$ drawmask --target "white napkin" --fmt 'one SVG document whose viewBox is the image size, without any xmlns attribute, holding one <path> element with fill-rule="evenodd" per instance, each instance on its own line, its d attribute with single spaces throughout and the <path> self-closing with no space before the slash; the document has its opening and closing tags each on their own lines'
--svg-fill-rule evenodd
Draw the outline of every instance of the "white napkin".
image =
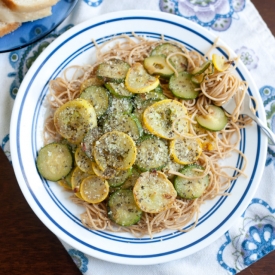
<svg viewBox="0 0 275 275">
<path fill-rule="evenodd" d="M 271 33 L 253 5 L 249 0 L 141 0 L 137 1 L 131 0 L 80 0 L 72 14 L 50 35 L 34 45 L 10 53 L 0 54 L 0 80 L 1 86 L 0 109 L 0 144 L 9 159 L 10 158 L 9 143 L 9 128 L 11 113 L 16 92 L 30 64 L 49 43 L 58 35 L 70 27 L 97 15 L 118 10 L 141 9 L 154 10 L 173 13 L 194 21 L 220 36 L 241 58 L 252 75 L 260 91 L 266 111 L 268 123 L 271 129 L 275 130 L 275 79 L 272 73 L 275 69 L 275 40 Z M 82 273 L 102 275 L 109 274 L 120 275 L 159 274 L 186 274 L 190 275 L 205 274 L 217 275 L 228 274 L 235 274 L 247 267 L 271 251 L 275 249 L 275 184 L 271 182 L 275 177 L 275 146 L 269 146 L 264 174 L 257 192 L 248 208 L 231 229 L 215 242 L 206 248 L 188 257 L 167 263 L 149 266 L 135 266 L 121 265 L 102 261 L 84 254 L 63 242 L 62 243 L 77 265 Z"/>
</svg>

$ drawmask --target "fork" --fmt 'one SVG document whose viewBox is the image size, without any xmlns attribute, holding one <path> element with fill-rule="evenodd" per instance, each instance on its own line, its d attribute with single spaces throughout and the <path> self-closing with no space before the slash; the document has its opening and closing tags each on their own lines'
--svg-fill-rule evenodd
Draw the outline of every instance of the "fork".
<svg viewBox="0 0 275 275">
<path fill-rule="evenodd" d="M 248 93 L 245 93 L 245 96 L 240 110 L 240 114 L 243 114 L 248 116 L 255 121 L 262 130 L 267 136 L 269 138 L 273 145 L 275 144 L 275 134 L 254 114 L 251 108 L 251 99 Z M 235 109 L 236 105 L 234 98 L 232 97 L 230 100 L 222 105 L 223 109 L 229 114 L 232 114 Z"/>
</svg>

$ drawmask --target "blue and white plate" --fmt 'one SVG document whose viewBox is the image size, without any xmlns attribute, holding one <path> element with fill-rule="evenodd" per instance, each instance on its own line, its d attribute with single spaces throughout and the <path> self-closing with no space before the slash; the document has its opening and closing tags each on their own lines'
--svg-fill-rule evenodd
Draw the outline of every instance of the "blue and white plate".
<svg viewBox="0 0 275 275">
<path fill-rule="evenodd" d="M 189 49 L 193 49 L 204 54 L 212 45 L 216 36 L 199 26 L 187 20 L 177 16 L 164 13 L 144 11 L 123 11 L 103 15 L 92 19 L 76 26 L 63 34 L 47 47 L 34 63 L 26 75 L 17 95 L 13 110 L 10 133 L 11 139 L 11 152 L 13 165 L 21 190 L 32 209 L 45 225 L 57 236 L 75 248 L 89 255 L 108 261 L 124 264 L 146 265 L 160 263 L 184 257 L 201 249 L 210 244 L 226 232 L 241 215 L 250 202 L 259 184 L 262 174 L 266 157 L 267 140 L 255 124 L 241 131 L 242 139 L 238 146 L 248 159 L 248 163 L 245 172 L 248 177 L 240 177 L 234 181 L 228 191 L 231 196 L 222 196 L 208 202 L 202 206 L 197 227 L 187 233 L 169 230 L 156 234 L 152 240 L 147 236 L 140 238 L 136 238 L 127 233 L 116 233 L 101 231 L 89 230 L 82 225 L 79 216 L 84 210 L 70 201 L 71 193 L 64 191 L 55 183 L 47 181 L 41 178 L 37 171 L 35 163 L 38 150 L 43 146 L 42 134 L 45 117 L 47 113 L 46 97 L 49 91 L 48 87 L 49 81 L 61 75 L 65 68 L 71 65 L 82 65 L 95 62 L 95 45 L 91 42 L 93 38 L 99 45 L 108 40 L 123 34 L 131 36 L 133 31 L 138 35 L 142 35 L 152 39 L 159 39 L 163 34 L 166 39 L 181 42 Z M 244 65 L 239 61 L 236 73 L 249 84 L 249 93 L 253 95 L 259 103 L 258 116 L 265 122 L 265 114 L 258 91 L 250 75 Z M 224 164 L 234 166 L 238 168 L 243 165 L 243 160 L 240 156 L 233 154 L 230 158 L 223 160 Z M 223 50 L 217 48 L 216 53 L 225 55 Z M 220 45 L 226 46 L 225 42 L 219 41 Z"/>
<path fill-rule="evenodd" d="M 0 39 L 0 53 L 12 51 L 17 49 L 22 48 L 35 42 L 39 40 L 48 34 L 67 18 L 67 17 L 73 9 L 78 1 L 79 0 L 60 0 L 57 4 L 52 7 L 52 15 L 41 19 L 30 22 L 23 23 L 20 27 L 11 33 L 4 36 Z"/>
</svg>

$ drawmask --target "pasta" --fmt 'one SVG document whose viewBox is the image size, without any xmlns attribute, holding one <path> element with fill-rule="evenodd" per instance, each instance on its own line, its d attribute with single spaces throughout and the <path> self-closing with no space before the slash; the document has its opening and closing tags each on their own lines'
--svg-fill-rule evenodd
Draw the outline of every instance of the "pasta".
<svg viewBox="0 0 275 275">
<path fill-rule="evenodd" d="M 206 201 L 221 196 L 227 196 L 226 191 L 230 185 L 231 180 L 235 179 L 241 175 L 245 176 L 246 156 L 236 148 L 241 139 L 240 130 L 248 125 L 252 120 L 239 115 L 239 110 L 247 88 L 247 84 L 235 75 L 233 63 L 238 61 L 229 58 L 230 67 L 222 72 L 216 71 L 206 76 L 197 88 L 199 95 L 194 99 L 184 99 L 176 98 L 169 88 L 167 81 L 159 81 L 165 97 L 179 101 L 186 107 L 188 114 L 173 121 L 173 129 L 180 138 L 199 139 L 203 146 L 203 150 L 197 161 L 203 169 L 194 169 L 201 175 L 190 177 L 184 175 L 172 167 L 167 166 L 162 170 L 169 178 L 178 177 L 189 179 L 198 179 L 209 175 L 209 183 L 202 196 L 191 200 L 178 198 L 173 203 L 171 207 L 159 213 L 144 213 L 138 223 L 127 227 L 119 226 L 109 219 L 107 214 L 108 210 L 105 201 L 94 204 L 88 203 L 73 195 L 71 201 L 82 206 L 85 211 L 81 216 L 81 220 L 84 225 L 95 230 L 125 231 L 139 237 L 147 234 L 151 236 L 166 229 L 170 229 L 182 231 L 188 231 L 194 228 L 198 220 L 201 205 Z M 188 60 L 187 72 L 190 72 L 206 61 L 211 59 L 211 52 L 217 45 L 217 40 L 205 56 L 201 56 L 198 52 L 188 50 L 182 45 L 173 41 L 165 41 L 164 37 L 156 41 L 148 40 L 133 33 L 132 37 L 121 35 L 114 40 L 108 41 L 99 46 L 94 40 L 96 50 L 96 63 L 83 66 L 73 66 L 66 69 L 63 76 L 50 81 L 48 100 L 52 114 L 46 119 L 44 135 L 45 144 L 55 141 L 59 141 L 63 138 L 58 134 L 54 126 L 53 115 L 56 109 L 65 103 L 79 97 L 82 85 L 86 80 L 94 77 L 99 64 L 105 61 L 115 59 L 123 60 L 131 66 L 136 63 L 143 62 L 145 58 L 149 57 L 152 50 L 164 43 L 170 43 L 180 48 L 181 52 L 171 53 L 166 58 L 166 62 L 177 77 L 178 73 L 171 61 L 172 57 L 181 55 Z M 221 106 L 234 95 L 238 106 L 231 115 L 227 114 L 228 122 L 225 128 L 220 131 L 211 131 L 200 128 L 195 116 L 208 114 L 209 105 Z M 234 153 L 239 154 L 244 160 L 244 166 L 240 169 L 233 167 L 220 165 L 219 160 L 223 159 Z M 177 128 L 177 122 L 183 119 L 187 120 L 190 126 L 189 133 L 182 133 Z M 227 170 L 235 171 L 234 176 L 228 175 Z M 193 225 L 183 229 L 188 224 L 193 221 Z"/>
</svg>

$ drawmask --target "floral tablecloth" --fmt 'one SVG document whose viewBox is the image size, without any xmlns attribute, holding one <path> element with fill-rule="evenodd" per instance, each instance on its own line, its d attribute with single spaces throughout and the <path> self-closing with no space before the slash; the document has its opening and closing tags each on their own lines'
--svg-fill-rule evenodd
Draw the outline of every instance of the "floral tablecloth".
<svg viewBox="0 0 275 275">
<path fill-rule="evenodd" d="M 275 131 L 275 77 L 270 73 L 275 71 L 275 40 L 250 0 L 141 0 L 137 1 L 131 0 L 80 0 L 73 12 L 56 30 L 40 41 L 25 48 L 8 53 L 0 54 L 0 68 L 1 74 L 0 79 L 2 94 L 0 101 L 0 145 L 10 160 L 9 137 L 9 125 L 13 103 L 22 79 L 38 55 L 57 37 L 68 29 L 77 24 L 97 15 L 113 11 L 135 9 L 142 9 L 155 10 L 178 15 L 191 20 L 217 34 L 238 54 L 252 75 L 259 89 L 265 107 L 268 126 Z M 130 274 L 134 275 L 141 274 L 216 274 L 235 274 L 247 267 L 264 256 L 275 248 L 275 184 L 271 182 L 275 177 L 275 146 L 269 145 L 264 174 L 259 189 L 247 209 L 231 229 L 215 242 L 206 248 L 188 257 L 168 263 L 151 266 L 129 266 L 105 262 L 86 255 L 63 242 L 64 247 L 71 256 L 82 273 L 102 275 L 109 274 Z"/>
</svg>

